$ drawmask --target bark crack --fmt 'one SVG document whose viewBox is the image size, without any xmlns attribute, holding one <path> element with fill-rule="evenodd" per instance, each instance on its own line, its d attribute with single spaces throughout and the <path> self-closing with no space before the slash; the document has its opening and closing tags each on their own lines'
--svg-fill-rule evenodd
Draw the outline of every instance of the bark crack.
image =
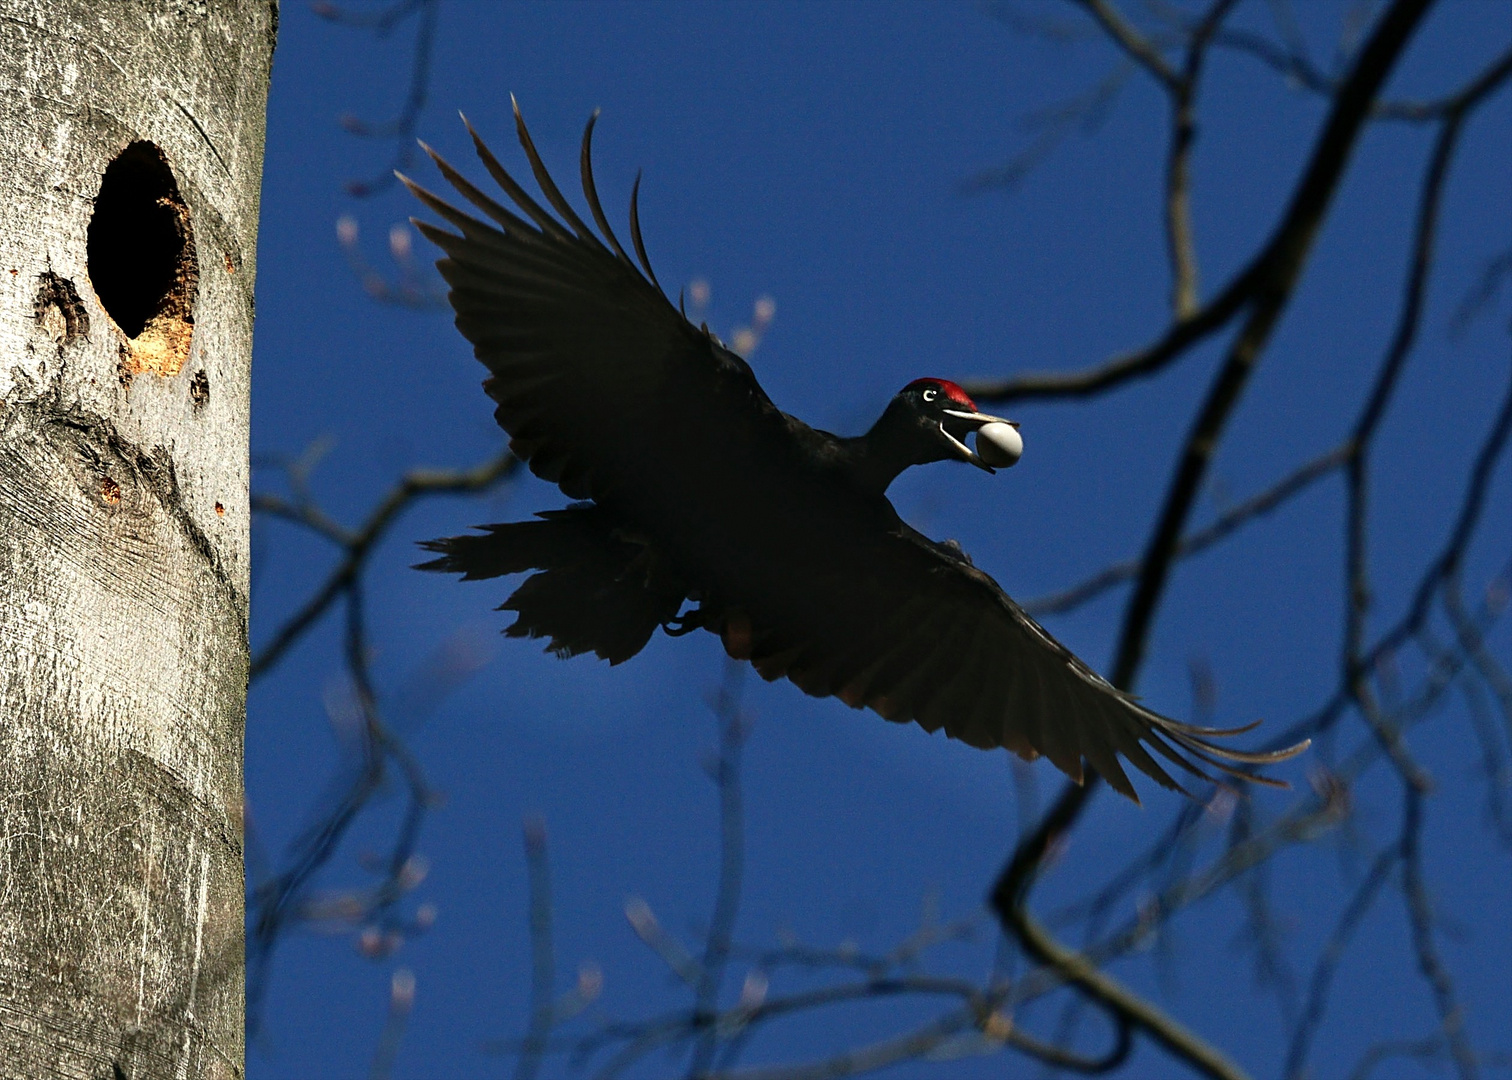
<svg viewBox="0 0 1512 1080">
<path fill-rule="evenodd" d="M 149 451 L 125 438 L 109 419 L 61 401 L 61 388 L 55 384 L 53 396 L 13 405 L 4 418 L 6 428 L 17 423 L 38 431 L 50 427 L 68 429 L 68 438 L 97 475 L 80 479 L 91 493 L 113 508 L 121 503 L 126 489 L 146 492 L 177 527 L 207 567 L 222 591 L 242 616 L 237 623 L 243 643 L 249 642 L 246 618 L 248 603 L 213 544 L 186 507 L 172 457 L 166 447 L 156 446 Z"/>
</svg>

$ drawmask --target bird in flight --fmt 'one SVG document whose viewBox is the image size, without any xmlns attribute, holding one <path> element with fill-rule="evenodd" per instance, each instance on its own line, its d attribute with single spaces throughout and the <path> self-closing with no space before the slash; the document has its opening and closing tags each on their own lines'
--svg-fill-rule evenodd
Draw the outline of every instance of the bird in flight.
<svg viewBox="0 0 1512 1080">
<path fill-rule="evenodd" d="M 598 231 L 586 225 L 549 175 L 515 106 L 517 136 L 549 210 L 525 191 L 468 125 L 480 161 L 513 207 L 475 186 L 429 147 L 423 147 L 474 213 L 463 212 L 401 175 L 406 187 L 456 232 L 417 220 L 414 225 L 446 254 L 437 265 L 448 285 L 458 328 L 490 373 L 483 385 L 516 456 L 575 502 L 535 517 L 423 545 L 440 555 L 421 567 L 477 579 L 532 572 L 500 608 L 516 613 L 507 635 L 544 639 L 562 657 L 591 652 L 615 665 L 639 653 L 659 627 L 674 636 L 700 629 L 718 634 L 730 656 L 748 661 L 769 681 L 784 676 L 810 695 L 826 696 L 984 748 L 1003 747 L 1029 760 L 1043 755 L 1079 783 L 1087 763 L 1120 793 L 1139 801 L 1119 757 L 1163 786 L 1183 791 L 1166 767 L 1214 781 L 1206 766 L 1251 782 L 1280 784 L 1243 768 L 1285 760 L 1308 744 L 1271 752 L 1234 751 L 1213 741 L 1251 730 L 1196 727 L 1161 716 L 1110 684 L 1053 638 L 952 542 L 936 543 L 902 521 L 885 492 L 904 468 L 941 461 L 967 462 L 987 471 L 1015 462 L 1022 448 L 1015 425 L 981 412 L 959 386 L 944 379 L 922 378 L 905 385 L 866 434 L 843 438 L 811 427 L 774 406 L 745 360 L 671 304 L 656 281 L 642 240 L 634 185 L 628 214 L 633 261 L 610 226 L 595 187 L 590 155 L 596 112 L 582 135 L 580 165 L 583 194 Z"/>
</svg>

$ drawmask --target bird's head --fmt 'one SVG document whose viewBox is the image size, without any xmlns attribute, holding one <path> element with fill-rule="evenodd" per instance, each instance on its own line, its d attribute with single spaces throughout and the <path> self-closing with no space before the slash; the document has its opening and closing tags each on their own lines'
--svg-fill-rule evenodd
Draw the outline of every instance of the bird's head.
<svg viewBox="0 0 1512 1080">
<path fill-rule="evenodd" d="M 1023 448 L 1017 422 L 982 413 L 959 385 L 944 379 L 922 378 L 909 383 L 893 400 L 884 417 L 894 438 L 907 438 L 916 465 L 941 460 L 962 460 L 992 473 L 996 467 L 1007 467 L 1017 463 Z M 965 440 L 974 433 L 975 450 Z"/>
</svg>

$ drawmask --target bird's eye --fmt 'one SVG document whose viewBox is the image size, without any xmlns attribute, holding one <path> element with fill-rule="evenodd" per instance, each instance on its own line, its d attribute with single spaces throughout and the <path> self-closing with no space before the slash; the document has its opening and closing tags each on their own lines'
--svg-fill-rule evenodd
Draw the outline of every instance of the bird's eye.
<svg viewBox="0 0 1512 1080">
<path fill-rule="evenodd" d="M 932 388 L 922 390 L 922 398 L 926 401 L 934 401 L 938 396 L 938 390 Z"/>
</svg>

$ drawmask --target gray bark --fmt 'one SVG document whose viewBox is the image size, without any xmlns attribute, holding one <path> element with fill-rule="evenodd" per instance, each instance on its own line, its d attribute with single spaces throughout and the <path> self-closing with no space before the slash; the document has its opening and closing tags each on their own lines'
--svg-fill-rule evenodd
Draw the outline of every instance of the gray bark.
<svg viewBox="0 0 1512 1080">
<path fill-rule="evenodd" d="M 0 1078 L 237 1077 L 243 1074 L 242 746 L 248 654 L 248 403 L 256 233 L 267 93 L 277 13 L 272 0 L 0 0 Z"/>
</svg>

